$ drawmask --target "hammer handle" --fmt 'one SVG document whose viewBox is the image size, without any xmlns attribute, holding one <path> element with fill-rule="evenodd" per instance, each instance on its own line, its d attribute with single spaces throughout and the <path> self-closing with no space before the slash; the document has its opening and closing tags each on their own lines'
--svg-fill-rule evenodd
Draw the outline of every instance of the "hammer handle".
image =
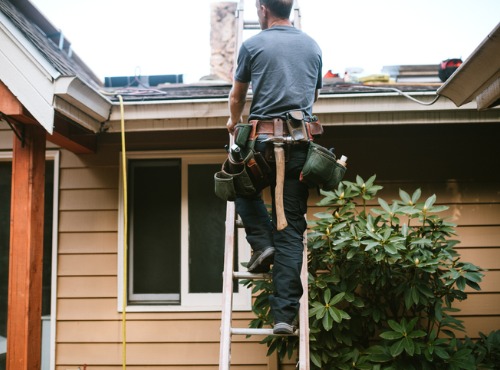
<svg viewBox="0 0 500 370">
<path fill-rule="evenodd" d="M 285 160 L 284 151 L 283 147 L 275 144 L 274 149 L 276 168 L 276 176 L 275 199 L 275 205 L 277 220 L 277 231 L 282 230 L 287 227 L 287 222 L 284 210 L 283 199 L 284 176 L 285 172 Z"/>
</svg>

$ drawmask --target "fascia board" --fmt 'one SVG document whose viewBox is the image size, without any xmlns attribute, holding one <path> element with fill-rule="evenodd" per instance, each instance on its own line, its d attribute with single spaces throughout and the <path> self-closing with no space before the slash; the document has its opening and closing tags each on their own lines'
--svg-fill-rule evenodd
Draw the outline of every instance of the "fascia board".
<svg viewBox="0 0 500 370">
<path fill-rule="evenodd" d="M 60 74 L 47 62 L 39 52 L 21 33 L 2 12 L 0 14 L 0 55 L 0 79 L 43 127 L 51 134 L 53 130 L 54 110 L 52 106 L 53 94 L 53 79 L 59 77 Z"/>
<path fill-rule="evenodd" d="M 228 115 L 228 99 L 195 99 L 191 100 L 174 100 L 150 102 L 124 102 L 125 120 L 143 120 L 166 119 L 173 119 L 210 118 L 214 118 Z M 120 120 L 121 114 L 119 105 L 115 103 L 112 108 L 110 117 L 110 121 Z"/>
<path fill-rule="evenodd" d="M 54 94 L 71 104 L 98 121 L 103 122 L 107 120 L 110 114 L 112 105 L 111 101 L 89 86 L 83 81 L 77 77 L 73 76 L 68 77 L 60 77 L 55 81 L 54 88 Z"/>
</svg>

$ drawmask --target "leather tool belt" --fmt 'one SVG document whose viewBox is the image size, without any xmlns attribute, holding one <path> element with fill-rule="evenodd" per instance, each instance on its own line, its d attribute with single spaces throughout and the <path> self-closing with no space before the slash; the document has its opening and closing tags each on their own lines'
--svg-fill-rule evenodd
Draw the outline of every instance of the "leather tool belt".
<svg viewBox="0 0 500 370">
<path fill-rule="evenodd" d="M 252 125 L 252 131 L 249 137 L 249 140 L 254 140 L 259 135 L 265 135 L 277 137 L 286 137 L 290 135 L 288 128 L 283 119 L 279 118 L 276 118 L 272 120 L 252 120 L 248 122 Z M 312 141 L 316 137 L 323 133 L 323 128 L 318 120 L 313 122 L 306 122 L 306 128 L 309 140 Z"/>
</svg>

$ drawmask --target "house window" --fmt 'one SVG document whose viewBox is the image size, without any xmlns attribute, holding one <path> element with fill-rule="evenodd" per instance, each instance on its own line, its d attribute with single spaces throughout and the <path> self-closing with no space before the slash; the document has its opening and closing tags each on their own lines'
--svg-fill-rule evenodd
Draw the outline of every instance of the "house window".
<svg viewBox="0 0 500 370">
<path fill-rule="evenodd" d="M 123 236 L 127 235 L 128 252 L 127 311 L 220 310 L 222 302 L 222 278 L 224 255 L 226 203 L 214 195 L 213 174 L 220 169 L 224 156 L 213 152 L 186 153 L 182 152 L 150 153 L 131 153 L 127 154 L 128 224 L 126 235 L 123 229 L 123 196 L 120 197 L 119 263 L 123 265 Z M 235 308 L 248 309 L 250 305 L 250 295 L 246 288 L 239 288 L 235 283 Z M 235 237 L 239 242 L 236 254 L 246 261 L 250 249 L 243 236 Z M 119 285 L 123 284 L 123 267 L 119 277 Z M 236 257 L 235 268 L 240 264 Z"/>
<path fill-rule="evenodd" d="M 129 213 L 130 226 L 128 231 L 130 251 L 129 259 L 130 273 L 129 300 L 136 303 L 147 302 L 174 304 L 180 303 L 181 281 L 180 273 L 181 207 L 181 174 L 180 161 L 176 159 L 150 160 L 132 160 L 128 163 L 130 176 Z"/>
</svg>

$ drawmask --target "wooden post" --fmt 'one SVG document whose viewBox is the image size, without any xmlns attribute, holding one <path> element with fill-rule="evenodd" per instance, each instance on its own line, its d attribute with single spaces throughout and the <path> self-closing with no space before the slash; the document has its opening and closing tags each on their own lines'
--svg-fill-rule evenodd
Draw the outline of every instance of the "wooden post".
<svg viewBox="0 0 500 370">
<path fill-rule="evenodd" d="M 10 241 L 7 336 L 7 370 L 39 370 L 41 359 L 41 318 L 43 251 L 45 161 L 45 131 L 40 125 L 25 125 L 21 130 L 24 135 L 24 144 L 14 135 L 13 154 Z"/>
</svg>

